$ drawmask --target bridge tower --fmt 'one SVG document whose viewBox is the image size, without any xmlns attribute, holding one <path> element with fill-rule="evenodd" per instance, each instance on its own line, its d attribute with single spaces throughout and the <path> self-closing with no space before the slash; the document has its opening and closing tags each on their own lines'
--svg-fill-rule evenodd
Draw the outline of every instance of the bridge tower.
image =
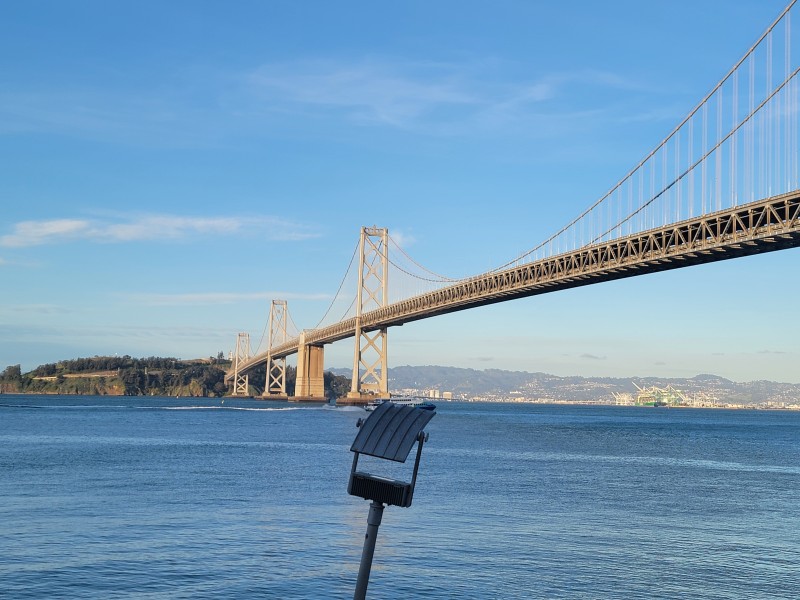
<svg viewBox="0 0 800 600">
<path fill-rule="evenodd" d="M 367 400 L 376 396 L 388 397 L 387 338 L 387 328 L 370 331 L 362 329 L 361 320 L 362 314 L 368 311 L 384 307 L 389 303 L 388 292 L 388 229 L 374 227 L 362 227 L 360 237 L 359 279 L 356 303 L 355 332 L 355 347 L 351 390 L 348 395 L 349 400 Z"/>
<path fill-rule="evenodd" d="M 239 373 L 240 365 L 247 361 L 250 356 L 250 341 L 249 334 L 240 332 L 237 336 L 236 349 L 234 355 L 234 364 L 233 391 L 231 396 L 236 397 L 249 397 L 249 375 Z"/>
<path fill-rule="evenodd" d="M 287 331 L 288 309 L 286 300 L 273 300 L 271 304 L 269 322 L 269 335 L 266 368 L 266 379 L 263 397 L 267 399 L 287 399 L 286 388 L 286 357 L 274 358 L 272 354 L 272 347 L 285 343 L 287 339 Z"/>
</svg>

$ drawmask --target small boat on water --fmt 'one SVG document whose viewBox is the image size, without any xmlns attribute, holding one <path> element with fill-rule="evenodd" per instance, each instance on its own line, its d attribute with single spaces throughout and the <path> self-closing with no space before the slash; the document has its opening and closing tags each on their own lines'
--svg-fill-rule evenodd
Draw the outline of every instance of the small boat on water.
<svg viewBox="0 0 800 600">
<path fill-rule="evenodd" d="M 368 411 L 372 411 L 385 402 L 391 402 L 398 405 L 405 406 L 410 406 L 426 410 L 435 410 L 437 405 L 428 402 L 426 398 L 415 396 L 395 396 L 387 399 L 381 398 L 369 402 L 364 408 Z"/>
</svg>

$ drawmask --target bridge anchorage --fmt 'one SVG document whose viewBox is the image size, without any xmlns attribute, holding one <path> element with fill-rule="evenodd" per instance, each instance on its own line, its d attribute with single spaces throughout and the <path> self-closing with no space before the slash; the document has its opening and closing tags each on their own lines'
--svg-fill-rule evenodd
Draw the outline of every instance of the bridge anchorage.
<svg viewBox="0 0 800 600">
<path fill-rule="evenodd" d="M 358 247 L 357 296 L 338 322 L 289 335 L 286 302 L 274 301 L 270 314 L 270 338 L 268 351 L 251 356 L 247 334 L 239 334 L 233 367 L 226 375 L 235 395 L 247 395 L 248 373 L 263 364 L 267 365 L 266 398 L 282 398 L 286 393 L 286 356 L 298 353 L 295 400 L 325 401 L 323 379 L 324 345 L 351 337 L 355 340 L 351 391 L 339 403 L 364 404 L 373 397 L 388 395 L 387 328 L 455 311 L 629 277 L 800 247 L 800 44 L 790 14 L 800 9 L 793 0 L 759 39 L 687 116 L 613 187 L 576 218 L 529 251 L 492 270 L 466 278 L 452 279 L 433 273 L 412 260 L 382 227 L 362 227 Z M 414 278 L 413 288 L 400 292 L 408 276 Z M 389 300 L 389 269 L 391 265 L 393 300 Z M 389 256 L 390 242 L 400 251 Z"/>
</svg>

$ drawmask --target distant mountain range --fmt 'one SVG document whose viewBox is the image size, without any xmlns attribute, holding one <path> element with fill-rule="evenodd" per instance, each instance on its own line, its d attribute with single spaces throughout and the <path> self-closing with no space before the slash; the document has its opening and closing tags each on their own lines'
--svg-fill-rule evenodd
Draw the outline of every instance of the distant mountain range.
<svg viewBox="0 0 800 600">
<path fill-rule="evenodd" d="M 422 393 L 432 390 L 452 393 L 454 398 L 497 400 L 511 400 L 523 398 L 534 400 L 614 402 L 614 393 L 637 395 L 636 385 L 642 388 L 671 386 L 689 396 L 713 398 L 724 404 L 756 405 L 767 404 L 797 404 L 800 400 L 800 385 L 765 381 L 738 383 L 715 375 L 703 374 L 690 378 L 660 378 L 656 377 L 624 378 L 562 377 L 548 374 L 494 369 L 481 370 L 439 366 L 401 366 L 389 369 L 389 387 L 392 392 L 407 391 Z M 347 369 L 331 369 L 335 374 L 348 376 L 353 372 Z"/>
</svg>

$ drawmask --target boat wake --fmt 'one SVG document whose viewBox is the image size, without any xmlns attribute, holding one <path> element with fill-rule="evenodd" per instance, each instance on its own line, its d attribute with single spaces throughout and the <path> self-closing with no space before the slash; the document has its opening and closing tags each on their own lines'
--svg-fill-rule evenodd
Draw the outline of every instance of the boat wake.
<svg viewBox="0 0 800 600">
<path fill-rule="evenodd" d="M 339 412 L 364 412 L 364 408 L 359 406 L 341 406 L 325 405 L 319 408 L 326 410 L 331 410 Z"/>
</svg>

